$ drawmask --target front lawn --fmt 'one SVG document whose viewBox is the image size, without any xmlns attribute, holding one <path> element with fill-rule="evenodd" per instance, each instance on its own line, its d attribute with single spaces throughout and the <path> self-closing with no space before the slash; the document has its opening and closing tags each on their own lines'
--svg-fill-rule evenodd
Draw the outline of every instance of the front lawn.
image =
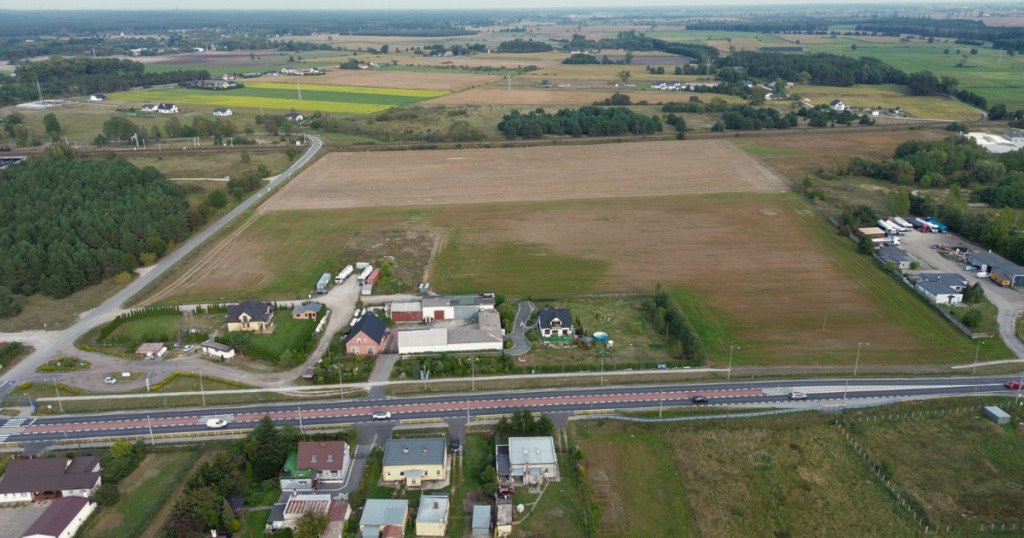
<svg viewBox="0 0 1024 538">
<path fill-rule="evenodd" d="M 286 310 L 282 309 L 274 317 L 275 330 L 273 334 L 263 335 L 253 335 L 247 351 L 252 356 L 277 363 L 283 367 L 289 367 L 304 360 L 305 354 L 304 348 L 315 328 L 317 322 L 312 320 L 294 320 Z M 290 352 L 291 358 L 285 356 L 286 352 Z"/>
</svg>

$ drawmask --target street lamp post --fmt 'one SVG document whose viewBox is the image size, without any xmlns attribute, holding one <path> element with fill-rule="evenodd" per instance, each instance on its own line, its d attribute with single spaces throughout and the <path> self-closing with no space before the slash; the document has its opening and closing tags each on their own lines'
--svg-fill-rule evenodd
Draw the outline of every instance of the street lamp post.
<svg viewBox="0 0 1024 538">
<path fill-rule="evenodd" d="M 859 361 L 861 350 L 862 345 L 871 345 L 867 342 L 858 342 L 858 347 L 853 375 L 856 376 L 858 371 L 859 365 Z"/>
<path fill-rule="evenodd" d="M 972 375 L 976 373 L 977 364 L 978 364 L 980 349 L 981 344 L 982 345 L 983 341 L 979 340 L 977 345 L 976 348 L 976 354 L 974 359 L 974 363 L 972 369 Z"/>
<path fill-rule="evenodd" d="M 199 374 L 200 386 L 201 392 L 202 404 L 205 408 L 206 404 L 205 397 L 205 393 L 203 383 L 203 373 L 200 369 Z"/>
<path fill-rule="evenodd" d="M 62 413 L 64 412 L 61 399 L 60 397 L 59 390 L 56 378 L 52 378 L 53 382 L 59 407 L 60 412 Z"/>
<path fill-rule="evenodd" d="M 740 345 L 731 345 L 730 348 L 729 362 L 727 376 L 727 380 L 731 379 L 732 364 L 733 358 L 733 353 L 735 349 L 740 348 Z"/>
<path fill-rule="evenodd" d="M 472 391 L 475 391 L 475 366 L 477 359 L 478 358 L 473 358 L 471 362 L 472 374 Z"/>
</svg>

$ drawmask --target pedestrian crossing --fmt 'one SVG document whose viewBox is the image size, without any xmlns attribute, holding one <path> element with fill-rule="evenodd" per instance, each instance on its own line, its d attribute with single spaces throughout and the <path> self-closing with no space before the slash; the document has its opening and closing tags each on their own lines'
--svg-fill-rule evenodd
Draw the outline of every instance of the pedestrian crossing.
<svg viewBox="0 0 1024 538">
<path fill-rule="evenodd" d="M 6 421 L 0 428 L 0 442 L 5 442 L 8 437 L 19 433 L 23 423 L 29 419 L 23 418 L 13 418 Z"/>
</svg>

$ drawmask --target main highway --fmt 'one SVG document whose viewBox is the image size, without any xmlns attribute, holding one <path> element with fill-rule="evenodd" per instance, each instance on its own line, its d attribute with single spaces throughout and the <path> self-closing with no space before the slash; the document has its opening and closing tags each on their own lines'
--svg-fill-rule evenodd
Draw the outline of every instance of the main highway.
<svg viewBox="0 0 1024 538">
<path fill-rule="evenodd" d="M 451 395 L 235 406 L 54 416 L 24 419 L 14 428 L 4 427 L 8 442 L 45 443 L 59 440 L 205 431 L 208 418 L 220 417 L 229 421 L 228 429 L 248 429 L 267 414 L 279 424 L 289 423 L 306 425 L 343 424 L 355 425 L 372 421 L 371 414 L 379 410 L 392 412 L 391 424 L 404 419 L 451 419 L 508 413 L 520 407 L 551 414 L 570 413 L 583 410 L 625 410 L 645 408 L 676 408 L 696 405 L 711 406 L 800 406 L 812 409 L 883 403 L 907 399 L 969 395 L 1021 396 L 1020 391 L 1004 388 L 1007 377 L 937 377 L 836 380 L 831 379 L 681 384 L 455 394 Z M 808 399 L 798 402 L 790 402 L 790 391 L 804 392 Z M 691 399 L 698 395 L 708 397 L 708 404 L 694 404 Z"/>
</svg>

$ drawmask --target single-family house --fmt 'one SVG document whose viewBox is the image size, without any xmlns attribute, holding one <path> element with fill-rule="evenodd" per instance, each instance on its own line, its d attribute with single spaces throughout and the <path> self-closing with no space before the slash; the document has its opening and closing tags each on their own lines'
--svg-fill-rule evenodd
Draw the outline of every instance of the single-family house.
<svg viewBox="0 0 1024 538">
<path fill-rule="evenodd" d="M 914 257 L 908 254 L 899 247 L 891 245 L 884 245 L 878 249 L 877 254 L 878 258 L 885 264 L 893 263 L 899 270 L 906 270 L 910 269 L 912 264 L 916 261 Z"/>
<path fill-rule="evenodd" d="M 421 537 L 442 537 L 446 536 L 449 508 L 449 497 L 446 495 L 422 495 L 415 523 L 416 536 Z"/>
<path fill-rule="evenodd" d="M 491 531 L 492 515 L 492 505 L 474 505 L 472 513 L 471 528 L 472 538 L 491 538 L 493 535 Z"/>
<path fill-rule="evenodd" d="M 304 120 L 304 116 L 302 114 L 295 112 L 290 112 L 285 114 L 285 117 L 288 121 L 299 122 Z"/>
<path fill-rule="evenodd" d="M 442 482 L 446 480 L 447 464 L 447 450 L 445 438 L 414 438 L 392 439 L 388 440 L 383 458 L 382 481 L 386 483 L 396 484 L 404 482 L 407 486 L 418 487 L 427 482 Z"/>
<path fill-rule="evenodd" d="M 311 471 L 314 479 L 318 481 L 338 481 L 343 479 L 349 467 L 350 459 L 347 443 L 343 441 L 303 441 L 298 444 L 296 467 L 300 469 L 307 469 Z"/>
<path fill-rule="evenodd" d="M 160 103 L 157 107 L 157 112 L 164 114 L 175 114 L 179 112 L 178 108 L 175 104 L 169 103 Z"/>
<path fill-rule="evenodd" d="M 217 108 L 213 110 L 213 115 L 219 117 L 228 117 L 233 115 L 233 111 L 229 108 L 225 108 L 221 107 L 222 108 Z"/>
<path fill-rule="evenodd" d="M 511 499 L 499 499 L 495 499 L 495 535 L 499 537 L 510 536 L 512 532 L 513 516 L 513 504 Z"/>
<path fill-rule="evenodd" d="M 135 354 L 140 355 L 148 359 L 161 358 L 167 352 L 167 348 L 165 344 L 158 342 L 143 342 L 135 349 Z"/>
<path fill-rule="evenodd" d="M 316 320 L 319 313 L 323 306 L 323 304 L 316 302 L 311 302 L 295 307 L 291 313 L 293 319 L 302 320 L 300 319 L 311 320 Z"/>
<path fill-rule="evenodd" d="M 228 332 L 251 332 L 263 334 L 274 332 L 273 317 L 273 306 L 267 302 L 247 300 L 229 306 L 226 320 Z"/>
<path fill-rule="evenodd" d="M 386 324 L 373 313 L 366 313 L 351 330 L 345 341 L 347 353 L 351 355 L 370 355 L 374 356 L 378 355 L 386 334 Z"/>
<path fill-rule="evenodd" d="M 141 105 L 140 110 L 143 112 L 149 113 L 153 113 L 158 111 L 158 105 L 152 104 L 145 104 Z"/>
<path fill-rule="evenodd" d="M 100 458 L 95 456 L 83 456 L 76 458 L 51 458 L 17 459 L 10 462 L 0 480 L 0 503 L 19 503 L 73 496 L 82 497 L 91 497 L 101 484 L 100 467 Z"/>
<path fill-rule="evenodd" d="M 417 323 L 423 321 L 422 305 L 421 301 L 413 301 L 409 302 L 393 302 L 388 304 L 387 309 L 388 314 L 394 323 Z"/>
<path fill-rule="evenodd" d="M 963 299 L 963 291 L 967 284 L 967 280 L 959 274 L 953 273 L 937 273 L 921 273 L 917 275 L 916 289 L 927 298 L 936 304 L 951 305 L 962 303 Z"/>
<path fill-rule="evenodd" d="M 549 437 L 509 437 L 507 445 L 496 445 L 496 469 L 499 481 L 502 485 L 536 485 L 548 481 L 559 481 L 560 477 L 553 439 Z"/>
<path fill-rule="evenodd" d="M 574 333 L 570 309 L 565 309 L 543 308 L 538 315 L 538 324 L 541 340 L 544 344 L 551 345 L 571 345 L 574 340 Z"/>
<path fill-rule="evenodd" d="M 289 453 L 279 475 L 279 485 L 282 492 L 309 491 L 315 489 L 314 475 L 315 477 L 315 470 L 308 468 L 300 468 L 298 464 L 298 450 Z"/>
<path fill-rule="evenodd" d="M 224 359 L 232 359 L 235 355 L 235 351 L 233 347 L 211 339 L 201 343 L 201 352 L 207 355 Z"/>
<path fill-rule="evenodd" d="M 90 101 L 96 102 L 103 101 L 107 99 L 106 95 L 102 93 L 96 93 L 89 96 Z"/>
<path fill-rule="evenodd" d="M 980 268 L 981 270 L 989 273 L 991 279 L 999 285 L 1013 288 L 1024 287 L 1024 267 L 1016 264 L 998 255 L 991 252 L 973 252 L 967 258 L 968 262 Z"/>
<path fill-rule="evenodd" d="M 73 538 L 89 516 L 97 507 L 96 503 L 85 497 L 63 497 L 55 500 L 44 510 L 30 527 L 22 534 L 22 538 Z"/>
<path fill-rule="evenodd" d="M 499 314 L 495 309 L 479 310 L 477 324 L 473 325 L 402 330 L 397 332 L 399 354 L 442 353 L 480 351 L 501 351 L 504 345 L 504 335 Z"/>
<path fill-rule="evenodd" d="M 408 499 L 367 499 L 359 523 L 359 537 L 364 538 L 398 538 L 404 536 L 404 531 L 408 515 Z"/>
<path fill-rule="evenodd" d="M 840 112 L 847 110 L 849 107 L 842 101 L 837 99 L 832 101 L 829 106 L 832 110 Z"/>
</svg>

